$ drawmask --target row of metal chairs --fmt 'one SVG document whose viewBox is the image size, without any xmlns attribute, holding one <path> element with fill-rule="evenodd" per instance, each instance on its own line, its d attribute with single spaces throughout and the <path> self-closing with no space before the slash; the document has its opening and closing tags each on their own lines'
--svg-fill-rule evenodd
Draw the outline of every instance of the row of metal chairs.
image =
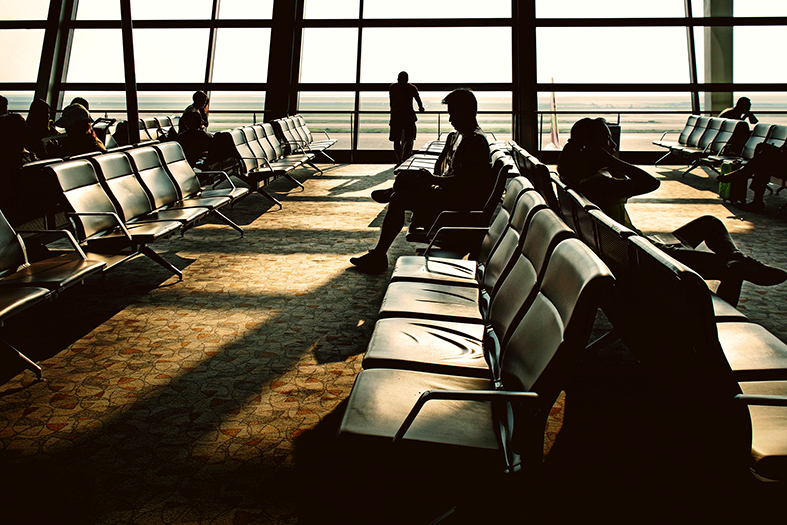
<svg viewBox="0 0 787 525">
<path fill-rule="evenodd" d="M 787 126 L 759 123 L 750 131 L 746 121 L 694 115 L 690 115 L 676 141 L 665 140 L 666 132 L 652 144 L 668 149 L 667 153 L 656 161 L 656 166 L 669 157 L 676 157 L 685 161 L 689 166 L 684 175 L 698 166 L 704 165 L 716 170 L 724 161 L 731 161 L 742 165 L 752 159 L 757 144 L 765 142 L 781 148 L 787 139 Z"/>
<path fill-rule="evenodd" d="M 583 354 L 602 297 L 611 289 L 614 278 L 604 263 L 570 230 L 524 177 L 511 177 L 502 203 L 484 237 L 479 262 L 430 256 L 400 257 L 395 267 L 360 372 L 351 391 L 338 434 L 339 445 L 366 458 L 372 450 L 375 466 L 393 456 L 393 463 L 430 471 L 423 478 L 451 472 L 458 480 L 477 479 L 474 474 L 485 473 L 489 480 L 502 473 L 532 472 L 542 462 L 544 426 L 554 402 L 565 385 L 571 365 Z M 455 498 L 460 502 L 466 499 L 459 481 Z"/>
<path fill-rule="evenodd" d="M 760 479 L 787 480 L 787 356 L 787 345 L 734 307 L 716 296 L 698 274 L 655 246 L 645 238 L 614 221 L 581 195 L 565 187 L 555 176 L 552 187 L 558 204 L 554 209 L 576 233 L 607 265 L 616 277 L 614 293 L 601 307 L 615 328 L 593 348 L 619 337 L 639 361 L 664 384 L 678 390 L 667 393 L 678 397 L 677 405 L 684 396 L 702 398 L 702 413 L 699 417 L 687 416 L 693 423 L 694 439 L 709 447 L 718 447 L 719 460 L 727 459 L 747 473 L 750 468 Z M 513 144 L 514 156 L 523 175 L 530 175 L 518 158 L 527 152 Z M 728 429 L 724 440 L 714 443 L 714 432 L 721 428 Z"/>
</svg>

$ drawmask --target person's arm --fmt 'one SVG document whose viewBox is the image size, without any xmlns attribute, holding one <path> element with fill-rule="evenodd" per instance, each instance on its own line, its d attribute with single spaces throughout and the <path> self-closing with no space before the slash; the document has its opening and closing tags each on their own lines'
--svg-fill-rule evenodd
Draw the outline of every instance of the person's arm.
<svg viewBox="0 0 787 525">
<path fill-rule="evenodd" d="M 757 124 L 759 121 L 756 117 L 752 112 L 748 112 L 747 116 L 749 120 L 752 124 Z"/>
<path fill-rule="evenodd" d="M 479 184 L 486 183 L 491 171 L 490 155 L 488 142 L 483 134 L 474 134 L 463 135 L 462 140 L 454 157 L 450 173 L 443 177 L 434 177 L 434 183 L 444 189 L 454 191 L 472 191 L 479 188 Z"/>
<path fill-rule="evenodd" d="M 416 101 L 419 111 L 420 112 L 424 112 L 425 110 L 418 90 L 417 88 L 413 91 L 415 92 L 414 97 Z"/>
<path fill-rule="evenodd" d="M 600 146 L 587 146 L 579 149 L 570 163 L 575 166 L 585 166 L 591 174 L 605 169 L 619 182 L 606 189 L 615 194 L 606 194 L 607 198 L 626 198 L 649 193 L 656 190 L 660 185 L 660 181 L 650 174 L 637 166 L 626 162 L 616 157 L 608 150 Z"/>
<path fill-rule="evenodd" d="M 660 185 L 660 181 L 646 171 L 639 167 L 621 160 L 609 154 L 610 157 L 607 168 L 611 174 L 617 178 L 624 176 L 631 181 L 626 197 L 646 194 L 656 190 Z"/>
</svg>

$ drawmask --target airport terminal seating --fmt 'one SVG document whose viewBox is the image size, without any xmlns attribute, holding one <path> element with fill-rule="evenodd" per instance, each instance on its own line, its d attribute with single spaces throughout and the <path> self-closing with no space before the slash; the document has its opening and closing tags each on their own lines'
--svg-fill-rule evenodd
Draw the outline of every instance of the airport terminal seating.
<svg viewBox="0 0 787 525">
<path fill-rule="evenodd" d="M 33 262 L 28 257 L 28 247 L 20 234 L 14 230 L 0 211 L 0 324 L 18 313 L 45 300 L 52 299 L 69 287 L 83 283 L 87 278 L 101 273 L 105 266 L 105 262 L 88 258 L 69 231 L 64 230 L 28 232 L 46 236 L 50 239 L 63 239 L 70 245 L 70 249 L 61 249 Z M 42 379 L 42 369 L 20 351 L 0 338 L 0 345 L 5 347 L 16 353 L 35 374 L 37 378 Z"/>
<path fill-rule="evenodd" d="M 281 208 L 281 202 L 265 190 L 264 186 L 270 181 L 280 176 L 284 176 L 303 189 L 303 184 L 291 175 L 292 170 L 302 167 L 309 166 L 321 173 L 320 169 L 313 163 L 315 153 L 294 153 L 286 154 L 271 125 L 268 123 L 238 128 L 216 133 L 214 139 L 220 156 L 232 158 L 235 174 L 253 189 L 271 200 Z"/>
<path fill-rule="evenodd" d="M 281 144 L 285 146 L 287 154 L 296 153 L 312 153 L 323 156 L 331 162 L 335 164 L 335 162 L 325 151 L 335 144 L 338 139 L 331 139 L 327 132 L 323 131 L 325 135 L 325 139 L 316 139 L 308 127 L 302 115 L 297 114 L 292 116 L 273 120 L 270 122 L 276 136 L 279 140 Z"/>
<path fill-rule="evenodd" d="M 708 382 L 705 386 L 722 389 L 723 396 L 716 398 L 713 413 L 724 417 L 713 421 L 714 425 L 730 425 L 728 433 L 748 441 L 746 458 L 736 457 L 736 463 L 750 469 L 761 479 L 787 480 L 787 407 L 787 397 L 778 398 L 787 394 L 787 345 L 760 325 L 753 322 L 737 309 L 714 294 L 698 274 L 659 249 L 644 237 L 614 221 L 574 190 L 568 189 L 566 195 L 570 205 L 557 207 L 561 212 L 570 211 L 564 219 L 607 265 L 615 276 L 614 293 L 602 303 L 602 309 L 614 326 L 614 331 L 605 341 L 619 336 L 635 356 L 651 371 L 669 378 L 671 387 L 697 388 L 693 382 L 696 377 Z M 729 458 L 731 452 L 742 447 L 739 441 L 728 445 L 723 452 Z M 705 396 L 699 388 L 695 394 Z M 704 436 L 712 440 L 713 432 Z M 694 427 L 699 432 L 709 429 Z M 737 421 L 734 426 L 726 418 Z"/>
</svg>

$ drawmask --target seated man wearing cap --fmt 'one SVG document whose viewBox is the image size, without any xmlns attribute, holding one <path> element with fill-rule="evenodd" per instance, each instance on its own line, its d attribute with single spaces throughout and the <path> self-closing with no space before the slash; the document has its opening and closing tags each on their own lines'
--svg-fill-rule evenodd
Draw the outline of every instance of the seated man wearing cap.
<svg viewBox="0 0 787 525">
<path fill-rule="evenodd" d="M 71 156 L 98 151 L 103 153 L 106 149 L 102 142 L 97 138 L 92 128 L 92 119 L 87 109 L 80 104 L 76 103 L 68 106 L 63 110 L 62 115 L 55 123 L 56 127 L 65 128 L 67 136 L 61 139 L 61 143 L 63 148 L 62 156 Z"/>
</svg>

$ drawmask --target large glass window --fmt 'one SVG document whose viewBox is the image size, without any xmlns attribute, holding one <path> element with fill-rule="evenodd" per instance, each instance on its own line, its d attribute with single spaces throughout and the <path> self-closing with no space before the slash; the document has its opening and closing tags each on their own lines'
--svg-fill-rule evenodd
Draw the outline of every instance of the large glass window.
<svg viewBox="0 0 787 525">
<path fill-rule="evenodd" d="M 784 38 L 787 27 L 783 26 L 740 26 L 733 29 L 733 81 L 737 83 L 787 83 L 787 68 L 772 56 L 763 50 L 775 50 L 784 47 Z"/>
<path fill-rule="evenodd" d="M 209 33 L 209 29 L 134 29 L 134 48 L 137 82 L 203 82 L 205 78 Z"/>
<path fill-rule="evenodd" d="M 509 28 L 475 27 L 450 28 L 366 28 L 363 32 L 363 42 L 361 76 L 361 82 L 395 82 L 399 71 L 408 71 L 412 83 L 427 82 L 511 82 L 511 32 Z"/>
<path fill-rule="evenodd" d="M 117 29 L 78 29 L 74 32 L 67 78 L 67 82 L 124 82 L 125 78 L 122 39 L 121 31 Z"/>
<path fill-rule="evenodd" d="M 210 19 L 212 10 L 212 0 L 131 0 L 131 14 L 133 19 L 140 20 L 145 20 L 150 19 L 154 20 L 163 19 L 171 20 L 198 19 Z"/>
<path fill-rule="evenodd" d="M 222 0 L 220 4 L 219 15 L 219 19 L 272 19 L 273 0 L 256 0 L 252 2 L 245 0 Z"/>
<path fill-rule="evenodd" d="M 49 5 L 49 0 L 27 0 L 23 2 L 6 0 L 0 3 L 0 20 L 47 20 Z"/>
<path fill-rule="evenodd" d="M 657 2 L 649 2 L 625 0 L 595 0 L 591 2 L 584 0 L 536 0 L 536 14 L 538 18 L 639 18 L 684 17 L 684 0 L 664 0 Z"/>
<path fill-rule="evenodd" d="M 4 49 L 0 74 L 0 82 L 35 82 L 37 78 L 38 66 L 40 60 L 44 35 L 44 30 L 22 30 L 10 29 L 8 30 L 0 30 L 0 49 Z"/>
<path fill-rule="evenodd" d="M 352 83 L 356 81 L 357 46 L 358 30 L 354 28 L 305 28 L 303 37 L 301 71 L 300 82 L 305 83 Z"/>
<path fill-rule="evenodd" d="M 678 27 L 587 27 L 559 28 L 546 27 L 537 29 L 537 66 L 538 82 L 547 83 L 553 80 L 559 83 L 682 83 L 689 81 L 686 29 Z"/>
<path fill-rule="evenodd" d="M 77 17 L 78 20 L 120 20 L 120 1 L 109 2 L 105 0 L 79 0 L 78 4 Z"/>
<path fill-rule="evenodd" d="M 2 95 L 8 99 L 8 108 L 10 111 L 19 112 L 24 114 L 28 109 L 34 97 L 34 92 L 30 91 L 3 91 Z"/>
<path fill-rule="evenodd" d="M 358 19 L 360 6 L 359 0 L 344 0 L 340 2 L 333 0 L 306 0 L 304 8 L 304 19 Z"/>
<path fill-rule="evenodd" d="M 220 82 L 263 83 L 267 82 L 269 50 L 271 30 L 267 28 L 222 28 L 217 31 L 213 76 L 213 82 Z M 253 48 L 253 58 L 245 51 Z"/>
<path fill-rule="evenodd" d="M 243 92 L 235 91 L 211 91 L 210 96 L 209 112 L 210 130 L 215 131 L 230 129 L 263 121 L 265 95 L 264 91 Z M 183 107 L 192 102 L 189 95 L 189 101 Z"/>
<path fill-rule="evenodd" d="M 398 0 L 394 2 L 387 0 L 364 0 L 364 18 L 375 19 L 387 19 L 391 18 L 410 19 L 418 18 L 425 19 L 454 18 L 458 19 L 469 18 L 511 18 L 511 0 L 487 0 L 483 2 L 476 0 L 431 0 L 427 1 L 419 0 Z"/>
</svg>

